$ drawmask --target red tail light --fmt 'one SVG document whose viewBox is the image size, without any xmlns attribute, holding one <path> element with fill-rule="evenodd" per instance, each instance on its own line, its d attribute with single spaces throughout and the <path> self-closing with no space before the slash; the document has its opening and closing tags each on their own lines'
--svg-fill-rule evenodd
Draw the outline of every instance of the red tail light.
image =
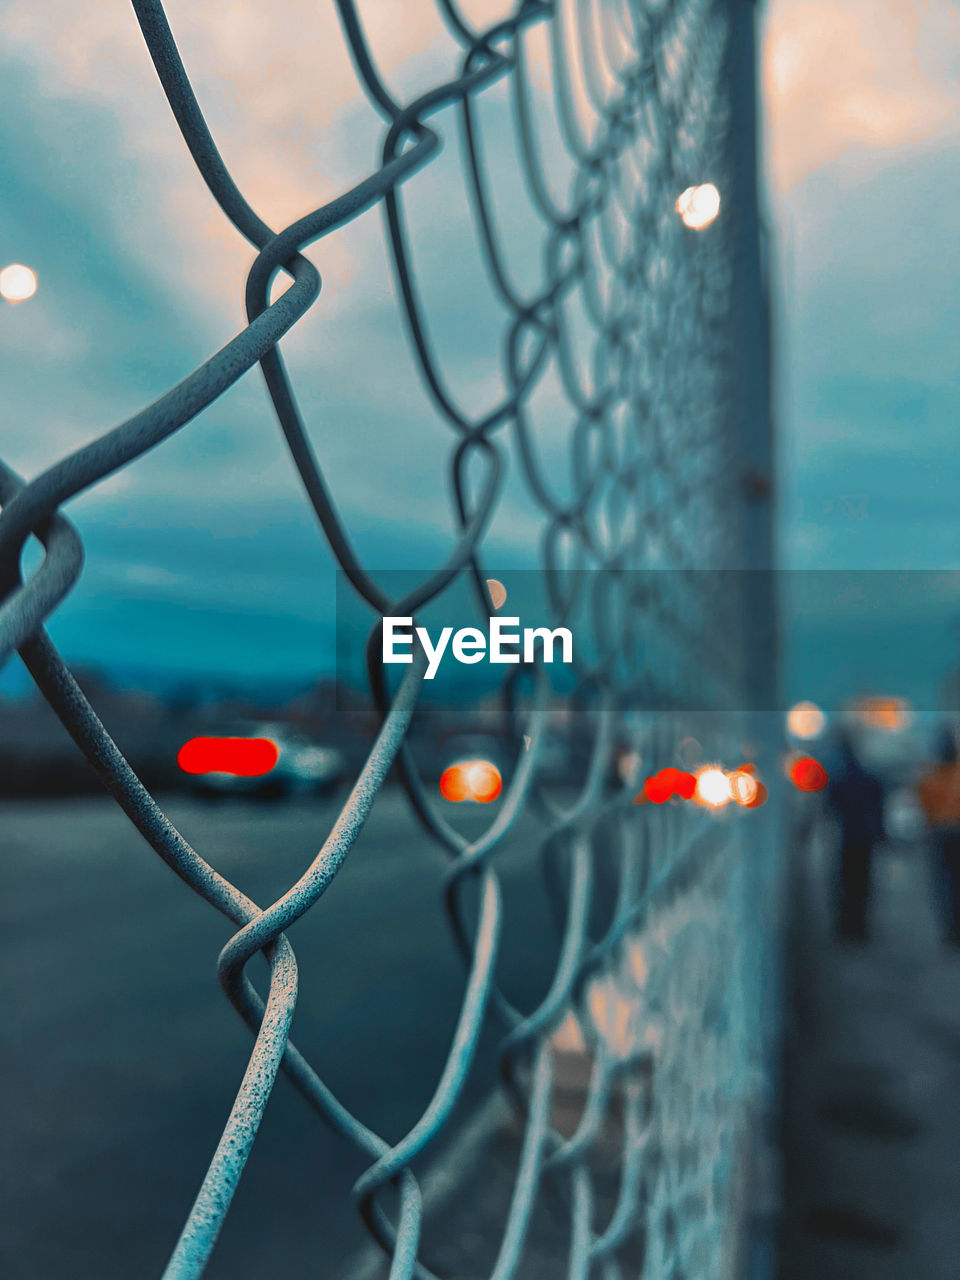
<svg viewBox="0 0 960 1280">
<path fill-rule="evenodd" d="M 215 772 L 230 774 L 243 777 L 253 777 L 265 775 L 275 767 L 279 754 L 278 747 L 271 739 L 263 738 L 220 737 L 195 737 L 184 744 L 178 753 L 177 763 L 186 774 L 199 775 Z"/>
</svg>

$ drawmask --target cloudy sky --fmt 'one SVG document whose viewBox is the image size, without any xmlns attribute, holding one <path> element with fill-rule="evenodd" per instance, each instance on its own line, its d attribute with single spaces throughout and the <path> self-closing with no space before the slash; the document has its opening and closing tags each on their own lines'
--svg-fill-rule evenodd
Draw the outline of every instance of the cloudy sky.
<svg viewBox="0 0 960 1280">
<path fill-rule="evenodd" d="M 956 340 L 960 286 L 954 219 L 960 196 L 960 25 L 953 0 L 774 0 L 767 8 L 763 62 L 769 207 L 776 245 L 782 560 L 795 568 L 956 568 L 954 503 L 960 488 L 960 450 L 952 444 L 958 397 Z M 0 262 L 25 261 L 40 274 L 40 291 L 28 304 L 0 307 L 3 457 L 28 477 L 148 403 L 237 331 L 250 250 L 208 196 L 174 126 L 131 10 L 126 3 L 8 0 L 0 12 Z M 135 668 L 311 671 L 329 621 L 332 563 L 319 538 L 255 372 L 155 452 L 70 505 L 89 553 L 82 580 L 50 627 L 67 656 Z M 327 476 L 364 560 L 381 566 L 435 563 L 449 543 L 452 517 L 442 484 L 448 447 L 409 360 L 392 293 L 378 210 L 310 250 L 325 280 L 323 297 L 283 345 Z M 171 0 L 166 9 L 201 103 L 240 188 L 269 222 L 281 226 L 349 186 L 376 165 L 382 123 L 360 93 L 330 4 Z M 495 403 L 500 387 L 496 310 L 462 300 L 487 296 L 463 217 L 445 217 L 463 196 L 454 145 L 408 189 L 439 347 L 470 403 Z M 453 48 L 427 0 L 405 5 L 403 24 L 385 2 L 362 5 L 374 50 L 401 96 L 452 66 Z M 499 566 L 530 563 L 531 514 L 512 480 L 489 549 Z M 566 479 L 562 455 L 545 441 L 545 466 L 561 492 Z M 522 276 L 532 257 L 519 237 L 513 264 Z M 507 105 L 497 90 L 489 95 L 492 118 Z"/>
</svg>

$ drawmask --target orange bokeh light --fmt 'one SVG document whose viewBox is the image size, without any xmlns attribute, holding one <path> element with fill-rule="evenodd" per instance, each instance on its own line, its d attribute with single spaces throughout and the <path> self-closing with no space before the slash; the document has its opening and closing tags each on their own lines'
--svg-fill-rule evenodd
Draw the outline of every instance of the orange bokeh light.
<svg viewBox="0 0 960 1280">
<path fill-rule="evenodd" d="M 742 807 L 751 807 L 758 793 L 760 784 L 748 767 L 740 769 L 729 775 L 730 790 L 733 800 Z"/>
<path fill-rule="evenodd" d="M 828 784 L 828 773 L 822 764 L 812 757 L 802 756 L 793 760 L 790 766 L 789 775 L 791 780 L 798 790 L 806 792 L 815 792 L 823 790 Z"/>
<path fill-rule="evenodd" d="M 909 706 L 903 698 L 884 696 L 862 698 L 857 706 L 857 712 L 861 721 L 869 727 L 891 731 L 903 730 L 910 722 Z"/>
<path fill-rule="evenodd" d="M 766 801 L 768 797 L 768 792 L 766 787 L 761 783 L 757 781 L 756 788 L 756 792 L 752 800 L 744 803 L 742 807 L 750 809 L 761 807 Z"/>
<path fill-rule="evenodd" d="M 467 785 L 465 769 L 463 765 L 457 764 L 447 768 L 441 776 L 439 784 L 440 791 L 444 798 L 452 802 L 460 802 L 468 798 L 469 790 Z"/>
<path fill-rule="evenodd" d="M 487 760 L 461 761 L 447 768 L 441 776 L 439 786 L 441 794 L 448 800 L 455 803 L 470 800 L 480 803 L 489 803 L 496 799 L 502 792 L 502 777 L 497 767 Z"/>
</svg>

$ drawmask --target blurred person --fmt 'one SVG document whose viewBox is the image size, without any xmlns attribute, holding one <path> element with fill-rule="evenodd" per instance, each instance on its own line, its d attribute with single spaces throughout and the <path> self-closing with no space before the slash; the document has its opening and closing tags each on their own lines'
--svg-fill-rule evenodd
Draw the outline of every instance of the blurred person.
<svg viewBox="0 0 960 1280">
<path fill-rule="evenodd" d="M 883 813 L 884 789 L 880 780 L 866 769 L 858 758 L 851 738 L 843 734 L 838 744 L 838 761 L 832 773 L 827 792 L 827 802 L 837 821 L 840 829 L 839 862 L 837 882 L 837 936 L 846 940 L 864 942 L 869 937 L 867 924 L 874 848 L 884 835 Z"/>
<path fill-rule="evenodd" d="M 960 763 L 955 734 L 950 730 L 945 730 L 941 740 L 938 754 L 940 763 L 917 783 L 918 797 L 932 834 L 937 861 L 939 895 L 944 916 L 946 938 L 953 946 L 960 946 Z"/>
</svg>

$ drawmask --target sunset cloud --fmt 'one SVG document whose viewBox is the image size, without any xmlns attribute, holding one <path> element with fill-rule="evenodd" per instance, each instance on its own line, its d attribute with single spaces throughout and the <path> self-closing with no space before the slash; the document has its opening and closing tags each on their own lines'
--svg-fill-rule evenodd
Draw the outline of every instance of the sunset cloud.
<svg viewBox="0 0 960 1280">
<path fill-rule="evenodd" d="M 826 163 L 854 148 L 887 150 L 960 134 L 960 10 L 949 0 L 774 0 L 766 16 L 763 57 L 763 84 L 766 101 L 769 175 L 776 191 L 789 189 Z"/>
</svg>

